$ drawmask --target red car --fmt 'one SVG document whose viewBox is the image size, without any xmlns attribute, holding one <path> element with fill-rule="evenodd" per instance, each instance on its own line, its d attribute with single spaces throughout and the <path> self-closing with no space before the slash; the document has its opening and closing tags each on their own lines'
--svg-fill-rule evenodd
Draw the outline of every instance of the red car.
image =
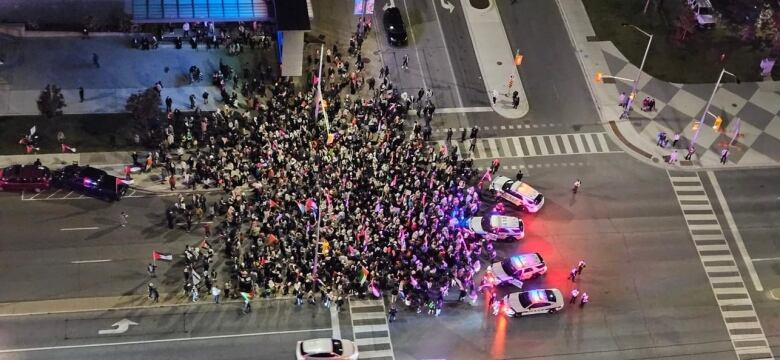
<svg viewBox="0 0 780 360">
<path fill-rule="evenodd" d="M 34 165 L 13 165 L 0 169 L 0 191 L 11 190 L 15 191 L 28 190 L 39 192 L 49 189 L 51 180 L 51 172 L 47 167 Z"/>
</svg>

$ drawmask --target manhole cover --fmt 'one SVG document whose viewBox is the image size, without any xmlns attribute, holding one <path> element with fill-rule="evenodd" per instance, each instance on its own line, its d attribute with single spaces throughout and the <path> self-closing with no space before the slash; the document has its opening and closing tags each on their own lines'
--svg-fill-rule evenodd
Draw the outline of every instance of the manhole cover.
<svg viewBox="0 0 780 360">
<path fill-rule="evenodd" d="M 477 9 L 485 9 L 489 7 L 490 3 L 490 1 L 488 0 L 470 0 L 470 2 L 471 6 Z"/>
</svg>

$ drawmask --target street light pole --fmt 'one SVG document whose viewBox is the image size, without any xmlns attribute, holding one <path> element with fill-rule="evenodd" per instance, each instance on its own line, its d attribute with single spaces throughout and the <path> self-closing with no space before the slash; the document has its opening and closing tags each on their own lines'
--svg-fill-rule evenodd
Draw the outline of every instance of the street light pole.
<svg viewBox="0 0 780 360">
<path fill-rule="evenodd" d="M 624 110 L 622 117 L 628 118 L 631 107 L 637 91 L 638 85 L 649 51 L 654 35 L 651 34 L 634 25 L 628 24 L 622 24 L 625 26 L 629 26 L 640 32 L 649 38 L 637 75 L 634 81 L 632 86 L 632 90 L 629 96 L 628 100 L 625 105 Z"/>
<path fill-rule="evenodd" d="M 701 116 L 697 130 L 694 135 L 691 141 L 691 146 L 695 146 L 696 142 L 698 138 L 702 127 L 703 127 L 705 118 L 709 111 L 709 108 L 713 100 L 719 86 L 722 80 L 724 74 L 728 74 L 734 77 L 739 82 L 738 78 L 734 74 L 729 72 L 724 68 L 723 68 L 719 76 L 714 88 L 708 101 Z"/>
</svg>

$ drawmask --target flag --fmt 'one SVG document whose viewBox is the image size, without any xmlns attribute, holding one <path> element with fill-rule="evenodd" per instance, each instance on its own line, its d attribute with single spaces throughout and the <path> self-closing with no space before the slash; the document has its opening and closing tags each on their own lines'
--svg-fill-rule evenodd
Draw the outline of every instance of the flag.
<svg viewBox="0 0 780 360">
<path fill-rule="evenodd" d="M 199 284 L 201 279 L 201 275 L 196 272 L 198 271 L 192 270 L 191 273 L 191 277 L 193 285 L 197 285 Z"/>
<path fill-rule="evenodd" d="M 250 301 L 253 296 L 251 293 L 242 292 L 240 292 L 241 297 L 246 301 Z"/>
<path fill-rule="evenodd" d="M 315 211 L 319 208 L 318 207 L 314 199 L 312 198 L 308 198 L 306 201 L 305 206 L 305 210 L 308 211 Z"/>
<path fill-rule="evenodd" d="M 208 249 L 210 248 L 210 244 L 208 243 L 206 239 L 203 239 L 199 245 L 199 248 L 204 248 Z"/>
<path fill-rule="evenodd" d="M 362 286 L 367 280 L 367 279 L 369 272 L 363 265 L 361 268 L 361 270 L 359 276 L 359 281 Z"/>
<path fill-rule="evenodd" d="M 296 201 L 296 203 L 302 215 L 305 214 L 305 207 L 298 201 Z"/>
<path fill-rule="evenodd" d="M 171 254 L 162 253 L 155 251 L 153 251 L 153 260 L 159 260 L 172 261 L 173 259 L 173 255 Z"/>
</svg>

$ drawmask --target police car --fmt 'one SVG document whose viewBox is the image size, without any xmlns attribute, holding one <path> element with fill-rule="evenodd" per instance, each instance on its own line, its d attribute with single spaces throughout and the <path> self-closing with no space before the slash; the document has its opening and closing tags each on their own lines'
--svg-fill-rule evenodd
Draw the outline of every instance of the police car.
<svg viewBox="0 0 780 360">
<path fill-rule="evenodd" d="M 312 339 L 297 342 L 296 349 L 296 360 L 330 359 L 331 360 L 357 360 L 359 355 L 358 349 L 356 344 L 349 340 L 343 339 L 338 339 L 323 338 L 319 339 Z"/>
<path fill-rule="evenodd" d="M 542 257 L 539 253 L 527 253 L 514 255 L 500 262 L 493 263 L 490 268 L 494 279 L 494 285 L 500 285 L 505 283 L 509 283 L 519 288 L 522 288 L 522 281 L 544 275 L 547 271 L 547 266 Z"/>
<path fill-rule="evenodd" d="M 535 213 L 539 211 L 544 206 L 544 196 L 532 187 L 526 183 L 512 180 L 504 176 L 499 176 L 492 181 L 489 187 L 489 191 L 497 197 L 506 201 L 516 206 L 523 208 L 528 212 Z"/>
<path fill-rule="evenodd" d="M 551 314 L 561 310 L 564 306 L 564 301 L 562 293 L 557 289 L 540 289 L 507 294 L 505 298 L 506 304 L 503 312 L 510 317 L 517 317 L 536 314 L 547 313 Z"/>
<path fill-rule="evenodd" d="M 501 240 L 509 238 L 513 238 L 519 240 L 524 237 L 524 225 L 522 220 L 516 217 L 493 214 L 485 216 L 480 216 L 474 217 L 468 220 L 468 226 L 471 231 L 480 236 L 493 240 Z"/>
</svg>

